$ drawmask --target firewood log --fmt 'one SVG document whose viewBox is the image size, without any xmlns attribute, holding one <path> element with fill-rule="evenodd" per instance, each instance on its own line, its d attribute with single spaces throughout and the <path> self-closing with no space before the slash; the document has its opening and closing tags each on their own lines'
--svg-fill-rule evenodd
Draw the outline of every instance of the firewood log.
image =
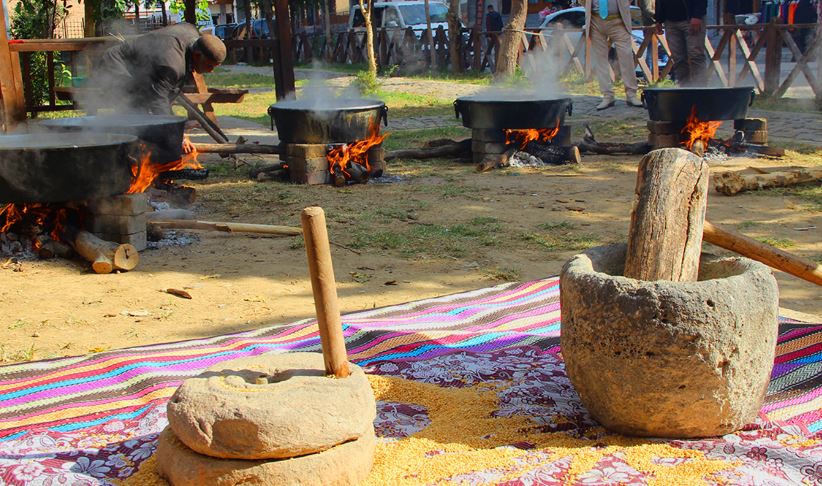
<svg viewBox="0 0 822 486">
<path fill-rule="evenodd" d="M 729 196 L 745 191 L 764 189 L 774 187 L 784 187 L 816 181 L 822 179 L 822 169 L 807 168 L 788 171 L 770 172 L 772 173 L 743 174 L 739 172 L 726 172 L 714 175 L 714 186 L 716 191 Z"/>
<path fill-rule="evenodd" d="M 665 148 L 648 153 L 639 163 L 636 186 L 629 233 L 624 276 L 641 280 L 697 281 L 708 187 L 709 171 L 704 160 L 687 151 L 676 148 Z"/>
<path fill-rule="evenodd" d="M 386 161 L 399 158 L 404 158 L 421 159 L 443 157 L 458 157 L 462 156 L 469 157 L 471 153 L 471 139 L 467 139 L 449 144 L 429 148 L 407 149 L 392 150 L 386 152 L 385 157 Z"/>
<path fill-rule="evenodd" d="M 237 154 L 241 153 L 254 154 L 265 154 L 278 155 L 283 153 L 283 149 L 278 145 L 250 144 L 228 143 L 192 143 L 197 152 L 202 153 Z"/>
<path fill-rule="evenodd" d="M 119 244 L 103 240 L 84 230 L 77 230 L 73 239 L 68 240 L 70 245 L 81 256 L 91 263 L 95 273 L 101 274 L 110 273 L 114 270 L 132 270 L 139 264 L 139 253 L 132 244 Z"/>
</svg>

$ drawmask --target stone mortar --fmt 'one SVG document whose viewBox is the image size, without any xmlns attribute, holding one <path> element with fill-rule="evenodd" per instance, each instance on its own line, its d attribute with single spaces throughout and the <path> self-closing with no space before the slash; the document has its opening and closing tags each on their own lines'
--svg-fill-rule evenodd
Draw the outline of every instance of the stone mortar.
<svg viewBox="0 0 822 486">
<path fill-rule="evenodd" d="M 703 254 L 697 282 L 643 281 L 622 277 L 627 245 L 621 244 L 594 248 L 576 256 L 566 263 L 561 272 L 561 345 L 568 375 L 588 410 L 606 428 L 629 435 L 681 438 L 717 436 L 737 430 L 756 419 L 765 394 L 773 364 L 777 334 L 778 292 L 776 281 L 768 267 L 746 258 L 719 258 Z"/>
<path fill-rule="evenodd" d="M 360 367 L 349 362 L 350 376 L 342 379 L 326 376 L 322 353 L 283 353 L 243 358 L 214 366 L 200 376 L 186 380 L 169 400 L 167 412 L 170 427 L 184 444 L 198 453 L 218 458 L 251 459 L 287 458 L 319 452 L 360 437 L 362 431 L 372 427 L 376 412 L 374 395 L 366 376 Z"/>
</svg>

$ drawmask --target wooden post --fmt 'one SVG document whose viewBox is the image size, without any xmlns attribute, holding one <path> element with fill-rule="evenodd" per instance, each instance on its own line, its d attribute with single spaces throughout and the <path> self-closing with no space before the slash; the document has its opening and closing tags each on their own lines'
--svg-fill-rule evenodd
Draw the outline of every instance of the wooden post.
<svg viewBox="0 0 822 486">
<path fill-rule="evenodd" d="M 774 22 L 772 21 L 765 26 L 766 46 L 765 72 L 764 89 L 764 94 L 770 96 L 774 94 L 778 91 L 780 86 L 781 64 L 782 42 L 781 34 Z"/>
<path fill-rule="evenodd" d="M 320 207 L 310 207 L 303 210 L 301 217 L 312 287 L 313 292 L 326 373 L 334 375 L 338 378 L 346 378 L 350 373 L 342 329 L 337 293 L 324 212 Z"/>
<path fill-rule="evenodd" d="M 274 63 L 275 90 L 277 99 L 280 100 L 295 92 L 295 85 L 294 66 L 292 48 L 292 34 L 290 22 L 289 7 L 288 0 L 275 0 L 275 17 L 277 29 L 277 33 L 275 45 L 276 49 Z"/>
<path fill-rule="evenodd" d="M 665 148 L 648 153 L 639 163 L 633 208 L 631 216 L 624 276 L 642 280 L 697 281 L 710 170 L 704 160 L 687 151 L 677 148 Z"/>
<path fill-rule="evenodd" d="M 6 15 L 5 8 L 0 3 L 0 103 L 2 119 L 0 124 L 5 131 L 12 129 L 18 122 L 25 120 L 25 103 L 22 93 L 22 78 L 20 72 L 19 54 L 10 51 L 6 26 Z"/>
</svg>

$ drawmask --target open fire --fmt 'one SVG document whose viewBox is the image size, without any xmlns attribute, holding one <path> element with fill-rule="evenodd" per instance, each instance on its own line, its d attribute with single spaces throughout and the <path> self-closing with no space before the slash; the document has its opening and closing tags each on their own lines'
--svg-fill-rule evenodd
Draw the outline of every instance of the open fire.
<svg viewBox="0 0 822 486">
<path fill-rule="evenodd" d="M 14 253 L 30 249 L 44 255 L 44 243 L 47 247 L 53 242 L 71 243 L 66 239 L 71 239 L 78 230 L 83 229 L 89 215 L 85 204 L 79 201 L 66 203 L 28 203 L 20 204 L 14 203 L 0 204 L 0 253 Z M 165 173 L 187 169 L 202 169 L 196 150 L 191 150 L 179 159 L 165 164 L 151 163 L 151 152 L 142 145 L 139 160 L 132 167 L 132 182 L 126 194 L 136 194 L 145 192 L 159 178 Z M 19 244 L 5 244 L 11 241 L 19 242 Z M 192 149 L 193 145 L 187 144 Z"/>
<path fill-rule="evenodd" d="M 560 128 L 559 121 L 557 121 L 557 125 L 552 128 L 520 129 L 504 129 L 506 145 L 518 145 L 519 150 L 525 150 L 527 145 L 531 142 L 537 142 L 543 144 L 550 142 L 557 134 Z"/>
<path fill-rule="evenodd" d="M 189 141 L 186 136 L 184 139 L 184 146 L 189 152 L 184 154 L 180 159 L 163 164 L 158 164 L 151 162 L 151 153 L 143 147 L 138 163 L 132 167 L 133 180 L 126 194 L 132 194 L 145 192 L 162 173 L 187 169 L 202 169 L 203 167 L 198 160 L 198 153 L 196 149 Z"/>
<path fill-rule="evenodd" d="M 696 116 L 696 107 L 692 107 L 690 115 L 686 123 L 682 128 L 681 132 L 684 137 L 682 145 L 692 152 L 697 141 L 701 142 L 703 151 L 708 146 L 708 142 L 715 136 L 716 132 L 723 122 L 719 121 L 700 121 Z"/>
<path fill-rule="evenodd" d="M 369 162 L 369 150 L 380 145 L 390 133 L 380 134 L 378 125 L 373 129 L 367 138 L 349 144 L 345 144 L 331 148 L 326 155 L 332 180 L 335 185 L 341 185 L 347 182 L 361 182 L 367 180 L 373 168 Z"/>
</svg>

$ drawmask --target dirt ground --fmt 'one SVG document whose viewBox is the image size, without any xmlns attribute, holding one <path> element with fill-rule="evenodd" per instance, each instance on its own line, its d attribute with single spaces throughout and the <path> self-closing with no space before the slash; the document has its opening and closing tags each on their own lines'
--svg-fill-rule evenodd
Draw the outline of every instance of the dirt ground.
<svg viewBox="0 0 822 486">
<path fill-rule="evenodd" d="M 205 182 L 195 184 L 199 198 L 194 207 L 199 219 L 276 224 L 298 226 L 301 208 L 316 204 L 326 209 L 332 241 L 348 248 L 332 247 L 342 312 L 350 312 L 494 285 L 503 281 L 534 279 L 558 274 L 565 260 L 583 248 L 626 239 L 635 179 L 636 157 L 585 157 L 581 167 L 500 170 L 478 175 L 471 165 L 450 160 L 400 161 L 388 164 L 395 182 L 354 185 L 341 189 L 328 186 L 298 186 L 280 182 L 254 182 L 217 159 L 207 159 L 213 175 Z M 65 260 L 6 262 L 0 270 L 0 326 L 5 337 L 0 344 L 0 362 L 59 357 L 152 343 L 191 339 L 313 318 L 314 309 L 301 237 L 273 238 L 198 232 L 199 240 L 188 246 L 171 246 L 143 251 L 139 268 L 129 273 L 102 275 L 90 273 L 85 262 Z M 820 200 L 785 191 L 763 191 L 727 197 L 710 190 L 708 220 L 728 226 L 817 262 L 822 260 Z M 818 286 L 777 271 L 781 307 L 822 316 L 822 290 Z M 713 165 L 713 171 L 813 163 L 795 154 L 781 161 L 734 159 Z M 194 297 L 190 301 L 165 293 L 168 288 L 184 289 Z"/>
</svg>

